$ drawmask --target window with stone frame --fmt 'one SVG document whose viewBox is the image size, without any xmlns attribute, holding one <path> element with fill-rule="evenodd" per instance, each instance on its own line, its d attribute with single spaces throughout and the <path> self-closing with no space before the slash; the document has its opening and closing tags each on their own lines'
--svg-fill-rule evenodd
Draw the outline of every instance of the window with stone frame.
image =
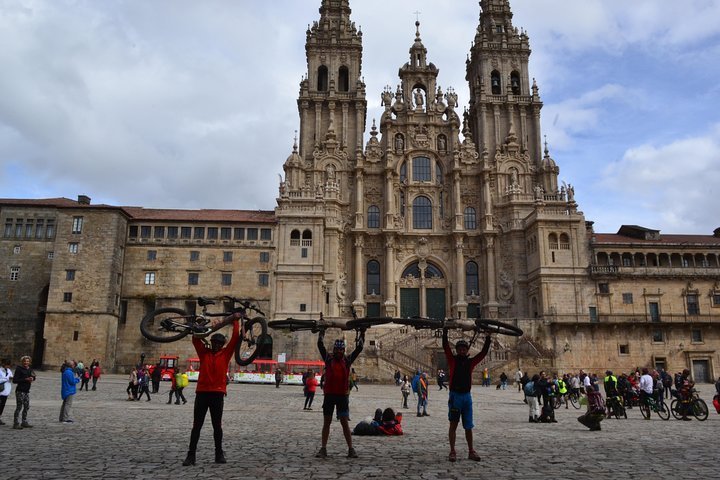
<svg viewBox="0 0 720 480">
<path fill-rule="evenodd" d="M 13 227 L 13 219 L 9 218 L 7 218 L 5 223 L 4 236 L 6 238 L 10 238 L 12 237 Z"/>
<path fill-rule="evenodd" d="M 473 230 L 477 229 L 476 209 L 470 207 L 466 207 L 464 213 L 464 228 L 467 230 Z"/>
<path fill-rule="evenodd" d="M 49 238 L 54 238 L 55 234 L 55 219 L 48 219 L 46 223 L 46 238 L 51 239 Z"/>
<path fill-rule="evenodd" d="M 223 254 L 223 262 L 228 263 L 233 261 L 233 252 L 231 251 L 224 251 Z"/>
<path fill-rule="evenodd" d="M 144 283 L 146 285 L 155 285 L 156 279 L 156 272 L 145 272 L 145 276 Z"/>
<path fill-rule="evenodd" d="M 79 250 L 79 244 L 75 242 L 72 242 L 68 244 L 69 253 L 73 254 L 77 254 Z"/>
<path fill-rule="evenodd" d="M 83 221 L 83 217 L 81 216 L 74 216 L 72 220 L 72 228 L 71 233 L 75 234 L 79 234 L 82 233 Z"/>
<path fill-rule="evenodd" d="M 430 182 L 432 179 L 431 162 L 430 158 L 426 157 L 415 157 L 412 161 L 412 173 L 414 182 Z"/>
<path fill-rule="evenodd" d="M 652 341 L 656 343 L 660 343 L 664 342 L 664 338 L 663 331 L 658 329 L 656 329 L 652 331 Z"/>
<path fill-rule="evenodd" d="M 63 295 L 63 302 L 67 303 L 72 302 L 72 296 L 73 296 L 72 292 L 64 292 Z"/>
<path fill-rule="evenodd" d="M 712 302 L 714 307 L 720 307 L 720 292 L 713 292 L 712 295 Z"/>
<path fill-rule="evenodd" d="M 610 293 L 609 284 L 604 282 L 598 284 L 598 292 L 601 294 L 608 294 Z"/>
<path fill-rule="evenodd" d="M 267 287 L 269 284 L 269 274 L 267 273 L 259 273 L 258 276 L 258 285 L 263 287 Z"/>
<path fill-rule="evenodd" d="M 188 285 L 195 286 L 199 284 L 199 273 L 197 272 L 189 272 L 188 275 Z"/>
<path fill-rule="evenodd" d="M 18 281 L 19 279 L 20 271 L 20 267 L 18 266 L 14 266 L 10 268 L 10 281 Z"/>
<path fill-rule="evenodd" d="M 619 347 L 619 354 L 622 355 L 629 355 L 630 353 L 630 351 L 629 344 L 620 344 Z"/>
<path fill-rule="evenodd" d="M 479 296 L 479 269 L 477 263 L 473 261 L 470 261 L 466 263 L 465 271 L 466 287 L 466 295 L 473 296 Z"/>
<path fill-rule="evenodd" d="M 74 281 L 75 279 L 76 274 L 76 270 L 72 269 L 68 269 L 67 271 L 66 269 L 66 281 Z"/>
<path fill-rule="evenodd" d="M 205 227 L 194 227 L 193 239 L 197 240 L 201 240 L 205 238 Z"/>
<path fill-rule="evenodd" d="M 219 229 L 216 227 L 208 227 L 207 232 L 207 238 L 210 240 L 216 240 L 218 239 Z"/>
<path fill-rule="evenodd" d="M 200 259 L 200 252 L 198 251 L 190 251 L 190 261 L 199 261 Z"/>
<path fill-rule="evenodd" d="M 221 285 L 224 286 L 228 286 L 232 285 L 232 273 L 221 273 Z"/>
<path fill-rule="evenodd" d="M 367 221 L 367 227 L 375 229 L 380 228 L 380 210 L 378 206 L 373 205 L 368 208 Z"/>
<path fill-rule="evenodd" d="M 698 300 L 698 294 L 688 294 L 686 297 L 687 307 L 687 311 L 688 315 L 700 315 L 700 310 Z"/>
<path fill-rule="evenodd" d="M 424 196 L 419 196 L 413 200 L 413 209 L 412 213 L 413 217 L 413 229 L 432 229 L 432 204 L 429 198 Z"/>
<path fill-rule="evenodd" d="M 703 337 L 702 330 L 698 328 L 695 328 L 691 330 L 691 342 L 694 343 L 703 343 Z"/>
<path fill-rule="evenodd" d="M 192 228 L 190 227 L 186 227 L 182 226 L 180 230 L 180 238 L 183 239 L 190 239 L 192 235 Z"/>
<path fill-rule="evenodd" d="M 255 241 L 258 240 L 258 229 L 256 228 L 248 228 L 246 232 L 247 234 L 247 240 L 251 241 Z"/>
<path fill-rule="evenodd" d="M 264 228 L 260 229 L 260 240 L 264 241 L 268 241 L 272 240 L 272 229 L 267 228 Z"/>
<path fill-rule="evenodd" d="M 154 229 L 153 237 L 156 239 L 164 239 L 165 237 L 165 227 L 163 226 L 155 226 Z"/>
<path fill-rule="evenodd" d="M 44 219 L 37 219 L 36 221 L 35 236 L 36 239 L 42 239 L 44 235 Z"/>
<path fill-rule="evenodd" d="M 167 238 L 170 239 L 177 239 L 179 234 L 179 227 L 175 226 L 169 226 L 167 229 Z"/>
<path fill-rule="evenodd" d="M 370 260 L 367 265 L 366 283 L 367 289 L 366 291 L 367 295 L 380 295 L 381 289 L 380 263 L 375 260 Z"/>
<path fill-rule="evenodd" d="M 144 239 L 149 239 L 151 236 L 152 230 L 152 226 L 144 225 L 140 227 L 140 237 Z"/>
<path fill-rule="evenodd" d="M 15 254 L 16 255 L 21 253 L 21 246 L 19 245 L 15 245 L 13 248 L 13 254 Z"/>
<path fill-rule="evenodd" d="M 223 240 L 230 240 L 232 236 L 232 229 L 229 227 L 222 227 L 220 230 L 220 239 Z"/>
<path fill-rule="evenodd" d="M 623 293 L 622 296 L 623 304 L 633 304 L 633 294 L 631 293 Z"/>
<path fill-rule="evenodd" d="M 243 228 L 237 227 L 239 228 L 234 228 L 234 240 L 244 240 L 245 238 L 245 228 Z"/>
<path fill-rule="evenodd" d="M 269 263 L 270 261 L 270 252 L 260 252 L 259 257 L 259 262 L 262 263 Z"/>
<path fill-rule="evenodd" d="M 148 250 L 147 253 L 147 261 L 155 261 L 157 258 L 157 250 Z"/>
</svg>

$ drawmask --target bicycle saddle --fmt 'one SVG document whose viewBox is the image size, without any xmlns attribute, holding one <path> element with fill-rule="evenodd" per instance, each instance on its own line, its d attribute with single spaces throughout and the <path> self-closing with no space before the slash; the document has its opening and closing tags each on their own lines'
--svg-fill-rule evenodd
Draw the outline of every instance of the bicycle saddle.
<svg viewBox="0 0 720 480">
<path fill-rule="evenodd" d="M 201 307 L 203 307 L 209 305 L 214 305 L 215 303 L 216 302 L 212 300 L 205 297 L 198 297 L 197 302 Z"/>
</svg>

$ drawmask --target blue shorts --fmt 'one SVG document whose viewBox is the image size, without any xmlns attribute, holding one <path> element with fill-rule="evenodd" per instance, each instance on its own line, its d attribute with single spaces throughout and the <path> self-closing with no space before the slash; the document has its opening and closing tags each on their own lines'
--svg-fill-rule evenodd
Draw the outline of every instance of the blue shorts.
<svg viewBox="0 0 720 480">
<path fill-rule="evenodd" d="M 472 397 L 470 393 L 460 393 L 449 391 L 448 406 L 449 409 L 448 418 L 450 422 L 458 422 L 462 417 L 462 424 L 464 429 L 467 430 L 474 428 L 473 419 L 473 412 Z"/>
<path fill-rule="evenodd" d="M 349 418 L 349 395 L 343 395 L 325 394 L 322 407 L 324 416 L 332 416 L 334 410 L 336 410 L 336 414 L 337 418 Z"/>
</svg>

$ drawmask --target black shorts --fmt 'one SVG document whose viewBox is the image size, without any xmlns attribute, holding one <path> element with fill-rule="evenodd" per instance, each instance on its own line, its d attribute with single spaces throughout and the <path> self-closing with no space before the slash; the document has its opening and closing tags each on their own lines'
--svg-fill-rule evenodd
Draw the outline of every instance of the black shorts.
<svg viewBox="0 0 720 480">
<path fill-rule="evenodd" d="M 349 418 L 349 395 L 325 394 L 322 407 L 324 416 L 332 416 L 334 410 L 336 409 L 337 418 Z"/>
</svg>

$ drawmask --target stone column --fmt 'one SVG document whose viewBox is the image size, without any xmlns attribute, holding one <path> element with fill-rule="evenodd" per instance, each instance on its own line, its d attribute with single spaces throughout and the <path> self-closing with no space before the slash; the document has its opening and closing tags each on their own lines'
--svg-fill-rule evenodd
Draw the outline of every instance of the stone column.
<svg viewBox="0 0 720 480">
<path fill-rule="evenodd" d="M 386 238 L 385 249 L 385 315 L 392 316 L 397 316 L 397 306 L 395 294 L 394 266 L 395 264 L 394 237 L 390 236 Z"/>
</svg>

